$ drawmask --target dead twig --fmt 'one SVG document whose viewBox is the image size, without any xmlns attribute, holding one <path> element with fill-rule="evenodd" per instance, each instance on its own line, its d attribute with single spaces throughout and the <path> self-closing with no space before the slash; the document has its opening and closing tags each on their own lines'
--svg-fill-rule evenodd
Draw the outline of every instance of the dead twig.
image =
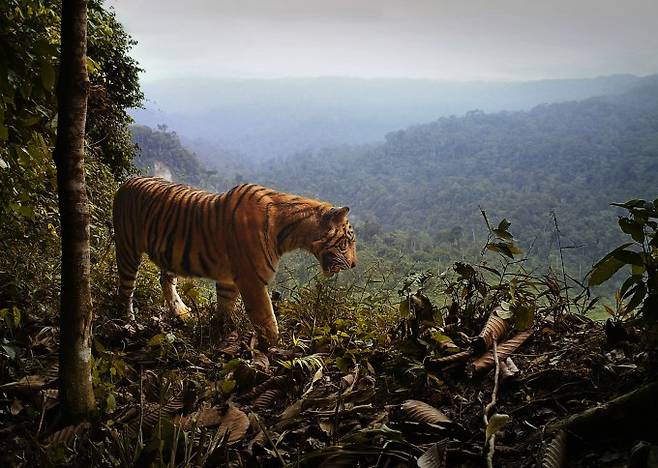
<svg viewBox="0 0 658 468">
<path fill-rule="evenodd" d="M 281 466 L 285 466 L 286 464 L 281 455 L 277 447 L 274 443 L 269 433 L 260 420 L 256 413 L 251 413 L 254 419 L 265 436 L 268 442 L 272 447 L 278 459 L 281 464 Z"/>
<path fill-rule="evenodd" d="M 485 406 L 484 411 L 483 418 L 485 426 L 485 449 L 488 445 L 489 449 L 486 459 L 488 468 L 493 468 L 493 458 L 495 450 L 495 432 L 489 436 L 488 441 L 487 438 L 488 433 L 487 429 L 489 425 L 489 419 L 488 415 L 490 411 L 496 403 L 499 379 L 500 365 L 498 358 L 497 347 L 497 337 L 494 333 L 492 342 L 493 348 L 493 355 L 495 363 L 494 382 L 494 386 L 490 403 Z"/>
</svg>

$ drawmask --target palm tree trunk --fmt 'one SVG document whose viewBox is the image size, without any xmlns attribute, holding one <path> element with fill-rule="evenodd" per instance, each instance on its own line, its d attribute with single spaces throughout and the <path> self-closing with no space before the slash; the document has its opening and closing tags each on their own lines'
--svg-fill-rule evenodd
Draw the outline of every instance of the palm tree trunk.
<svg viewBox="0 0 658 468">
<path fill-rule="evenodd" d="M 88 89 L 89 85 L 86 66 L 87 2 L 83 0 L 62 0 L 60 68 L 58 86 L 58 123 L 54 158 L 57 169 L 58 191 L 62 246 L 59 374 L 60 378 L 60 393 L 66 416 L 72 420 L 87 419 L 95 408 L 95 402 L 91 379 L 91 339 L 92 307 L 90 289 L 90 222 L 84 171 L 84 144 Z"/>
</svg>

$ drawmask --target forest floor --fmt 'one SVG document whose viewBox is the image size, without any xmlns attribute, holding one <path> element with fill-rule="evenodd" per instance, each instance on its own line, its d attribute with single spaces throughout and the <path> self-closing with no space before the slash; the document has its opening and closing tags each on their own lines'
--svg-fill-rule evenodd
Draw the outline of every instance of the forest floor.
<svg viewBox="0 0 658 468">
<path fill-rule="evenodd" d="M 552 462 L 568 456 L 568 466 L 627 466 L 641 454 L 655 461 L 658 451 L 642 433 L 608 437 L 552 432 L 549 425 L 640 387 L 655 370 L 654 358 L 630 334 L 617 341 L 612 330 L 579 314 L 535 314 L 533 325 L 524 331 L 514 330 L 504 318 L 488 318 L 487 324 L 431 328 L 426 322 L 401 319 L 397 310 L 385 308 L 369 316 L 343 309 L 342 317 L 320 322 L 301 310 L 310 306 L 308 302 L 287 300 L 277 304 L 282 333 L 279 348 L 259 352 L 252 333 L 232 333 L 215 343 L 209 337 L 212 328 L 198 309 L 198 320 L 185 324 L 145 312 L 136 323 L 97 317 L 94 332 L 94 383 L 100 410 L 94 422 L 68 426 L 62 421 L 57 400 L 57 328 L 55 322 L 26 318 L 12 327 L 11 337 L 3 339 L 0 390 L 0 466 L 403 466 L 486 466 L 484 412 L 494 438 L 493 467 L 563 466 Z M 500 366 L 493 360 L 493 336 L 500 337 L 495 350 Z M 250 330 L 243 318 L 237 329 Z"/>
</svg>

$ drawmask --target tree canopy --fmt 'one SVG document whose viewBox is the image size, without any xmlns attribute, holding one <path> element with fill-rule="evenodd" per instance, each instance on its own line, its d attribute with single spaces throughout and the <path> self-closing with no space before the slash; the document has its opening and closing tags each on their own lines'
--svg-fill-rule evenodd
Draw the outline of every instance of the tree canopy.
<svg viewBox="0 0 658 468">
<path fill-rule="evenodd" d="M 0 298 L 10 303 L 39 303 L 43 300 L 52 301 L 56 295 L 54 266 L 59 248 L 55 168 L 51 157 L 57 120 L 55 85 L 57 77 L 59 51 L 60 3 L 41 0 L 9 0 L 0 4 L 0 145 L 0 212 L 4 225 L 0 235 L 0 245 L 6 254 L 0 260 Z M 143 98 L 139 85 L 139 65 L 129 54 L 134 43 L 117 20 L 114 12 L 104 7 L 102 1 L 92 0 L 89 4 L 88 70 L 91 86 L 87 117 L 86 153 L 92 221 L 92 248 L 97 249 L 109 236 L 107 221 L 110 217 L 111 199 L 117 181 L 134 171 L 132 163 L 135 149 L 130 137 L 128 108 L 139 106 Z"/>
</svg>

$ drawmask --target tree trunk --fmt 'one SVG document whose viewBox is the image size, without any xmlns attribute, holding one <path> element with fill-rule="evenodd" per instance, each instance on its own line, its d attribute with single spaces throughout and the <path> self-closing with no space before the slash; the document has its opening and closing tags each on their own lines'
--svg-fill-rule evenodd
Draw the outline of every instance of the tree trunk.
<svg viewBox="0 0 658 468">
<path fill-rule="evenodd" d="M 58 86 L 58 123 L 54 158 L 57 169 L 58 192 L 62 243 L 60 319 L 60 349 L 59 364 L 60 392 L 66 416 L 72 420 L 87 419 L 95 408 L 95 403 L 91 380 L 91 337 L 92 307 L 90 289 L 90 235 L 89 214 L 84 171 L 84 144 L 88 89 L 89 85 L 86 66 L 87 2 L 83 0 L 62 0 L 60 68 Z"/>
</svg>

